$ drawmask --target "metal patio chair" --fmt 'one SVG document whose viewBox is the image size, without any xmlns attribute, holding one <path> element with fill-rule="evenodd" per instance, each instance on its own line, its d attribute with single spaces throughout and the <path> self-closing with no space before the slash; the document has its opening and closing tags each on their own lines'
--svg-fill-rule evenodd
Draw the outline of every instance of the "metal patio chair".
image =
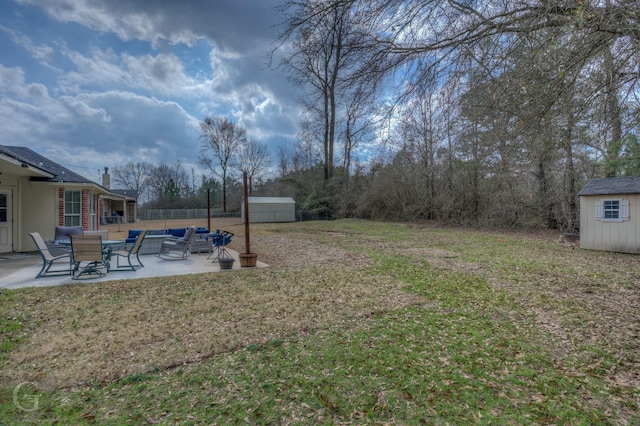
<svg viewBox="0 0 640 426">
<path fill-rule="evenodd" d="M 42 257 L 43 263 L 42 268 L 35 278 L 50 276 L 71 275 L 72 273 L 72 258 L 70 252 L 64 248 L 56 247 L 56 254 L 52 253 L 42 237 L 38 232 L 29 233 L 35 244 L 38 251 Z M 56 265 L 55 269 L 51 269 L 54 265 L 55 263 Z"/>
<path fill-rule="evenodd" d="M 89 275 L 95 275 L 95 278 L 105 276 L 109 271 L 109 252 L 104 250 L 103 248 L 101 235 L 70 235 L 73 262 L 75 266 L 73 270 L 74 275 L 72 279 L 78 279 L 83 276 Z"/>
<path fill-rule="evenodd" d="M 142 245 L 144 239 L 146 235 L 147 231 L 141 231 L 137 236 L 134 244 L 127 250 L 115 250 L 111 252 L 111 257 L 116 256 L 116 267 L 110 271 L 118 270 L 119 271 L 125 271 L 130 270 L 134 271 L 138 268 L 144 267 L 139 257 L 139 251 Z M 120 266 L 120 258 L 126 258 L 128 264 L 126 265 Z M 133 265 L 132 259 L 135 257 L 137 265 Z"/>
</svg>

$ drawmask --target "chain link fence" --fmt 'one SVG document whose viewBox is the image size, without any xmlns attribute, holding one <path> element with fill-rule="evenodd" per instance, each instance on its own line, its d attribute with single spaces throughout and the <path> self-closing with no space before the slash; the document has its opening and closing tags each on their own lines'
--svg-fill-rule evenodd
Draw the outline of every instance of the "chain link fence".
<svg viewBox="0 0 640 426">
<path fill-rule="evenodd" d="M 140 209 L 138 212 L 138 219 L 143 220 L 161 220 L 184 219 L 192 219 L 207 218 L 207 209 Z M 240 212 L 222 213 L 224 212 L 212 212 L 211 217 L 221 218 L 228 217 L 240 217 Z"/>
<path fill-rule="evenodd" d="M 138 212 L 138 220 L 161 220 L 184 219 L 198 219 L 207 217 L 207 209 L 140 209 Z M 296 221 L 330 220 L 330 217 L 324 212 L 320 212 L 309 210 L 296 210 L 295 215 Z M 228 213 L 218 212 L 212 212 L 210 217 L 215 218 L 235 217 L 240 218 L 241 212 L 232 212 Z"/>
</svg>

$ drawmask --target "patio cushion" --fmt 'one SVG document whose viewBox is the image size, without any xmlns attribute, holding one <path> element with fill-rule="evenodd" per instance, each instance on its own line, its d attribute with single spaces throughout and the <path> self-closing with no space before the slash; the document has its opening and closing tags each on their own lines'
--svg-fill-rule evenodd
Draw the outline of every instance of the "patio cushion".
<svg viewBox="0 0 640 426">
<path fill-rule="evenodd" d="M 55 226 L 55 232 L 54 243 L 63 240 L 70 240 L 70 235 L 82 235 L 83 231 L 82 226 L 72 226 L 68 227 L 64 226 Z"/>
<path fill-rule="evenodd" d="M 135 243 L 136 240 L 138 236 L 142 231 L 143 230 L 129 230 L 128 233 L 128 235 L 126 239 L 126 243 Z"/>
<path fill-rule="evenodd" d="M 169 228 L 166 233 L 172 236 L 180 238 L 184 236 L 186 232 L 186 228 Z"/>
<path fill-rule="evenodd" d="M 198 234 L 209 234 L 210 232 L 211 231 L 207 228 L 203 227 L 197 227 L 195 233 Z"/>
<path fill-rule="evenodd" d="M 166 230 L 162 229 L 158 229 L 160 230 L 149 230 L 147 233 L 147 235 L 166 235 Z"/>
</svg>

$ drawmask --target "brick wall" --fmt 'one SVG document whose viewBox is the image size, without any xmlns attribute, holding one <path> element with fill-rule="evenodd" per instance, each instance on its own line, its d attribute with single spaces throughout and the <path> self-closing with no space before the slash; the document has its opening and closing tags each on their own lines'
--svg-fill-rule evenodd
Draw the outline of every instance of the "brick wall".
<svg viewBox="0 0 640 426">
<path fill-rule="evenodd" d="M 62 187 L 58 189 L 58 225 L 60 226 L 64 226 L 64 195 L 65 189 L 66 188 Z"/>
<path fill-rule="evenodd" d="M 81 191 L 81 223 L 84 230 L 90 230 L 90 197 L 94 196 L 87 189 Z M 64 213 L 65 187 L 58 188 L 58 226 L 64 226 Z"/>
<path fill-rule="evenodd" d="M 90 230 L 90 198 L 92 195 L 89 190 L 84 189 L 86 190 L 82 190 L 81 197 L 81 223 L 84 230 Z"/>
</svg>

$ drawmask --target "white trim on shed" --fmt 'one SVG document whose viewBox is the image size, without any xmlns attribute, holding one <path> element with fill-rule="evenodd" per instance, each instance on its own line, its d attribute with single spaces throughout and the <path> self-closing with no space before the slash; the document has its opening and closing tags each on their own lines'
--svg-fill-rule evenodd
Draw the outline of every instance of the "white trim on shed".
<svg viewBox="0 0 640 426">
<path fill-rule="evenodd" d="M 249 219 L 250 223 L 281 222 L 295 222 L 295 202 L 293 198 L 289 197 L 253 197 L 248 197 Z M 241 215 L 242 223 L 245 223 L 244 202 L 243 198 L 241 205 Z"/>
</svg>

